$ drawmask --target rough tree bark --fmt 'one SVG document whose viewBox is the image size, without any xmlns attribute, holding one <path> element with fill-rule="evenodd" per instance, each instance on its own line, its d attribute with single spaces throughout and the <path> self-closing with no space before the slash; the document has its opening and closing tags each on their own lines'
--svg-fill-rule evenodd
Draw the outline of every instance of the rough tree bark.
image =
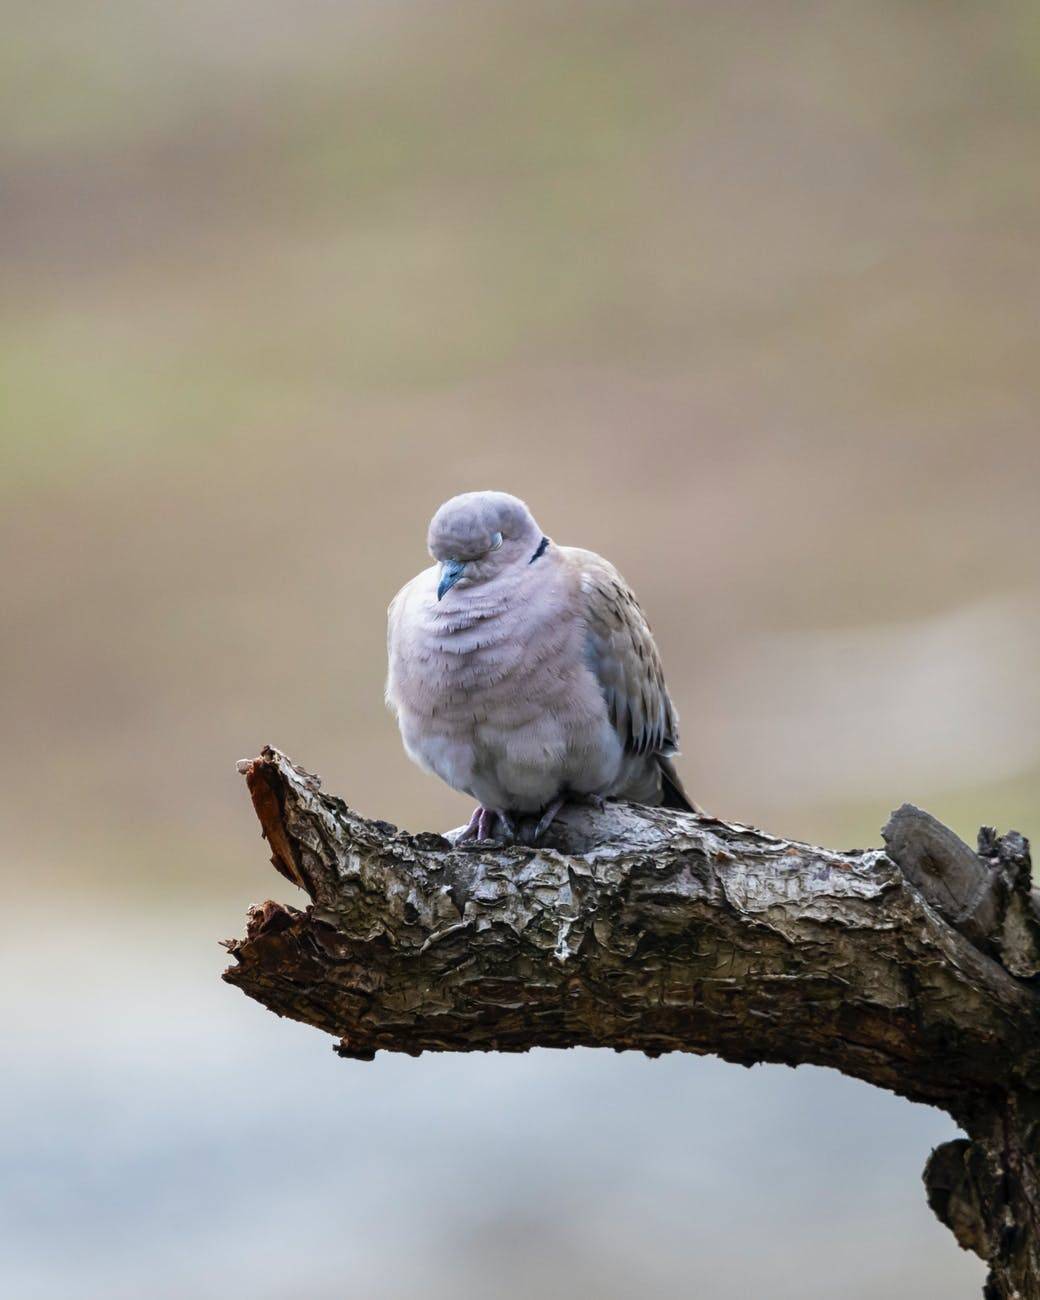
<svg viewBox="0 0 1040 1300">
<path fill-rule="evenodd" d="M 935 1149 L 924 1172 L 929 1203 L 962 1245 L 989 1261 L 988 1298 L 1040 1300 L 1040 933 L 1026 839 L 982 829 L 977 853 L 928 815 L 904 804 L 882 832 L 888 849 L 834 853 L 707 817 L 624 804 L 565 810 L 544 846 L 460 845 L 436 834 L 409 835 L 357 815 L 276 750 L 267 750 L 242 766 L 276 868 L 311 897 L 305 910 L 269 901 L 250 910 L 246 938 L 226 943 L 235 961 L 223 977 L 271 1009 L 337 1035 L 341 1055 L 369 1060 L 379 1050 L 515 1051 L 576 1045 L 718 1054 L 729 1061 L 825 1065 L 949 1112 L 968 1135 Z"/>
</svg>

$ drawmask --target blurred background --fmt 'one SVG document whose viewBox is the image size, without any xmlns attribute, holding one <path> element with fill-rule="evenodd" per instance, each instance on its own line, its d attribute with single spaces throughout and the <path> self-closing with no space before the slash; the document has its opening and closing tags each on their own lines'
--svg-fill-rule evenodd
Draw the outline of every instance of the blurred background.
<svg viewBox="0 0 1040 1300">
<path fill-rule="evenodd" d="M 269 896 L 301 902 L 271 869 L 235 761 L 276 743 L 361 811 L 413 829 L 458 825 L 465 802 L 409 765 L 382 702 L 385 606 L 425 563 L 425 523 L 442 498 L 489 486 L 524 496 L 551 537 L 605 552 L 636 588 L 655 628 L 683 723 L 685 783 L 710 812 L 833 846 L 876 844 L 890 808 L 912 799 L 972 839 L 981 821 L 1040 834 L 1038 311 L 1040 307 L 1040 13 L 1029 0 L 841 3 L 371 3 L 366 0 L 112 0 L 104 6 L 7 0 L 0 60 L 2 479 L 2 851 L 9 924 L 2 950 L 0 1291 L 14 1300 L 197 1298 L 605 1296 L 976 1297 L 983 1272 L 927 1210 L 919 1176 L 931 1145 L 954 1135 L 949 1119 L 827 1072 L 582 1052 L 341 1062 L 319 1032 L 278 1020 L 222 983 L 220 938 L 241 933 L 246 906 Z"/>
</svg>

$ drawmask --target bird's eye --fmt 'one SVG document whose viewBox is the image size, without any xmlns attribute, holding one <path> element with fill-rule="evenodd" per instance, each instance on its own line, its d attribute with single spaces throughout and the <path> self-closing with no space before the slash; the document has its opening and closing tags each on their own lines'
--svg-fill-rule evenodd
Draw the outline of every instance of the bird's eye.
<svg viewBox="0 0 1040 1300">
<path fill-rule="evenodd" d="M 503 542 L 502 532 L 495 532 L 492 537 L 490 551 L 496 551 L 502 546 Z"/>
</svg>

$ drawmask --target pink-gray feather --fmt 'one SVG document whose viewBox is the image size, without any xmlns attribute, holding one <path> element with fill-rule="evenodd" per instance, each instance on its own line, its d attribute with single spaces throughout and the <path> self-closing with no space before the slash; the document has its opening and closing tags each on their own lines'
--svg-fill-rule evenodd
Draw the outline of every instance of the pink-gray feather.
<svg viewBox="0 0 1040 1300">
<path fill-rule="evenodd" d="M 389 611 L 387 700 L 397 716 L 406 750 L 415 761 L 487 808 L 504 813 L 538 813 L 563 797 L 618 797 L 693 809 L 670 760 L 678 745 L 677 715 L 668 696 L 658 651 L 635 597 L 610 563 L 592 552 L 549 544 L 523 501 L 503 493 L 481 492 L 455 497 L 436 512 L 429 529 L 429 550 L 437 560 L 463 566 L 458 580 L 438 599 L 438 566 L 422 572 L 395 596 Z"/>
</svg>

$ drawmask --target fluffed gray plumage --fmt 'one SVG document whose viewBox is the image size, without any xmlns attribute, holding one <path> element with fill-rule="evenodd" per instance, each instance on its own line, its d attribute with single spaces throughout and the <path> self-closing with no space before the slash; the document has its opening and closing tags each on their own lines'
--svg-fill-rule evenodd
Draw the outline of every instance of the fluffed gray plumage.
<svg viewBox="0 0 1040 1300">
<path fill-rule="evenodd" d="M 656 645 L 634 595 L 611 564 L 593 552 L 551 543 L 520 499 L 501 492 L 471 492 L 451 499 L 438 509 L 429 527 L 428 547 L 436 563 L 400 590 L 389 607 L 387 702 L 396 714 L 406 751 L 414 761 L 479 802 L 466 833 L 484 838 L 498 821 L 512 835 L 517 814 L 540 817 L 532 838 L 540 837 L 563 802 L 616 797 L 695 811 L 670 760 L 678 747 L 677 715 L 669 698 Z"/>
</svg>

